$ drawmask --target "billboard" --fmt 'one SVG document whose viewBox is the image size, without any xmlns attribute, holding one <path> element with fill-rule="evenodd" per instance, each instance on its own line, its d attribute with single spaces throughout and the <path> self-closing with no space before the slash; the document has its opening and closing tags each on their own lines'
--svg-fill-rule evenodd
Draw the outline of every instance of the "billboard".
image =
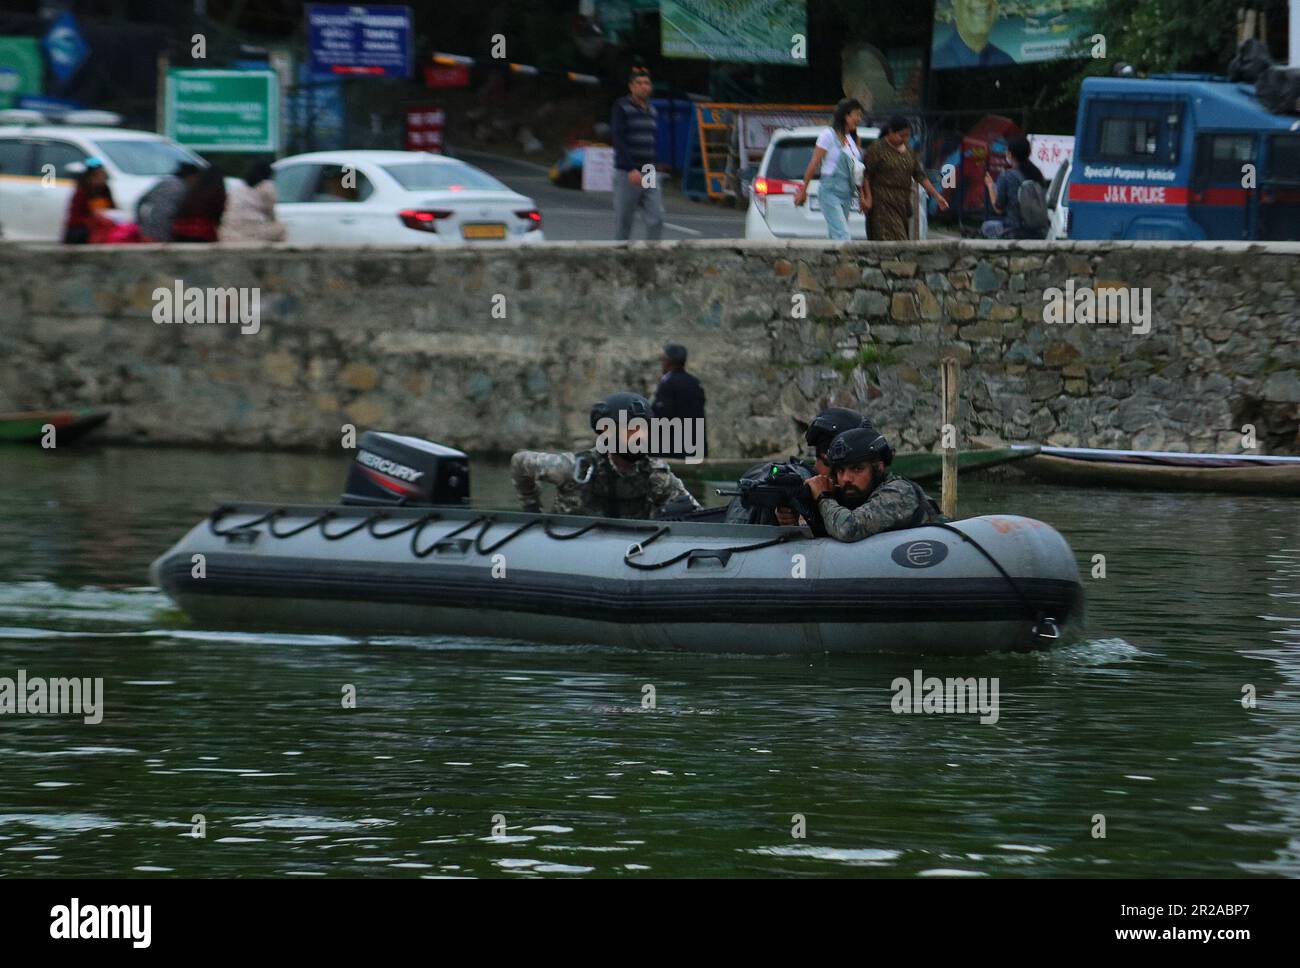
<svg viewBox="0 0 1300 968">
<path fill-rule="evenodd" d="M 807 38 L 806 0 L 660 0 L 661 49 L 664 57 L 691 58 L 748 63 L 769 63 L 799 66 L 807 66 L 806 42 L 801 56 L 796 56 L 796 35 Z"/>
<path fill-rule="evenodd" d="M 958 68 L 1006 66 L 1059 59 L 1071 55 L 1071 49 L 1079 38 L 1093 34 L 1093 16 L 1101 7 L 1101 0 L 936 0 L 930 68 L 937 70 Z"/>
</svg>

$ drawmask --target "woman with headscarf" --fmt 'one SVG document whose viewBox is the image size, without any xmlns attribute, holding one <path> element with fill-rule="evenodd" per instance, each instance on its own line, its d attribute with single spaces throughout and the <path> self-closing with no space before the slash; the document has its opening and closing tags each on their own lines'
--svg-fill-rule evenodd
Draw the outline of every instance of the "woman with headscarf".
<svg viewBox="0 0 1300 968">
<path fill-rule="evenodd" d="M 995 216 L 982 224 L 981 231 L 983 237 L 992 239 L 1009 238 L 1016 239 L 1045 238 L 1047 229 L 1036 230 L 1026 225 L 1021 210 L 1020 189 L 1027 182 L 1035 182 L 1044 189 L 1048 182 L 1039 168 L 1030 158 L 1031 150 L 1029 142 L 1023 136 L 1008 139 L 1006 153 L 1007 165 L 995 183 L 990 173 L 986 171 L 984 180 Z"/>
<path fill-rule="evenodd" d="M 794 197 L 794 206 L 803 206 L 807 197 L 807 187 L 816 172 L 820 172 L 819 202 L 827 225 L 828 237 L 833 240 L 848 240 L 852 237 L 848 224 L 854 196 L 858 197 L 863 211 L 869 210 L 872 204 L 870 189 L 863 176 L 862 157 L 857 131 L 865 110 L 857 99 L 845 98 L 836 105 L 831 125 L 819 134 L 803 180 Z"/>
<path fill-rule="evenodd" d="M 874 202 L 869 219 L 869 238 L 874 241 L 908 241 L 915 195 L 914 184 L 920 184 L 944 212 L 950 207 L 942 194 L 937 191 L 908 145 L 911 134 L 911 124 L 903 117 L 893 117 L 886 125 L 881 137 L 870 145 L 866 153 L 866 176 Z"/>
<path fill-rule="evenodd" d="M 244 178 L 244 183 L 231 190 L 226 199 L 224 214 L 219 231 L 221 242 L 280 242 L 286 238 L 286 226 L 276 220 L 275 209 L 277 198 L 271 166 L 264 161 L 253 165 Z"/>
<path fill-rule="evenodd" d="M 102 243 L 115 224 L 103 213 L 115 208 L 115 203 L 108 185 L 108 173 L 99 157 L 88 157 L 84 163 L 84 169 L 78 177 L 76 187 L 70 200 L 64 226 L 63 241 L 67 244 Z"/>
</svg>

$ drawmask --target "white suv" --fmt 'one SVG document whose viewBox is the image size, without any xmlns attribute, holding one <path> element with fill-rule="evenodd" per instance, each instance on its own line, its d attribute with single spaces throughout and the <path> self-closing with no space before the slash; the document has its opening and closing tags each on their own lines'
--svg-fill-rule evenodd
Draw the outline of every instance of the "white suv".
<svg viewBox="0 0 1300 968">
<path fill-rule="evenodd" d="M 181 161 L 206 166 L 205 162 L 191 151 L 156 133 L 92 126 L 48 125 L 0 125 L 0 229 L 7 240 L 60 241 L 74 182 L 88 156 L 102 158 L 116 207 L 133 219 L 136 202 L 161 176 L 172 173 Z"/>
<path fill-rule="evenodd" d="M 750 186 L 750 203 L 746 218 L 745 239 L 827 239 L 827 225 L 820 209 L 818 176 L 809 183 L 807 203 L 800 207 L 794 206 L 794 197 L 810 161 L 818 135 L 825 130 L 825 126 L 803 126 L 775 131 Z M 866 224 L 855 196 L 849 226 L 853 239 L 867 239 Z M 876 127 L 858 127 L 858 138 L 863 151 L 880 136 Z"/>
</svg>

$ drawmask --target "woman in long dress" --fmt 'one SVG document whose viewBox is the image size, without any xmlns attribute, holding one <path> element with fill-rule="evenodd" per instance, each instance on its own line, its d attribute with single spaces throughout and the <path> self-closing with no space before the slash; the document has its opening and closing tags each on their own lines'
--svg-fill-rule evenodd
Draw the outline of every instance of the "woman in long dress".
<svg viewBox="0 0 1300 968">
<path fill-rule="evenodd" d="M 943 212 L 948 210 L 950 204 L 935 188 L 908 144 L 911 134 L 910 123 L 903 117 L 894 117 L 887 123 L 881 137 L 870 146 L 866 153 L 866 177 L 874 205 L 870 208 L 869 231 L 871 241 L 907 241 L 915 192 L 912 184 L 921 184 Z"/>
</svg>

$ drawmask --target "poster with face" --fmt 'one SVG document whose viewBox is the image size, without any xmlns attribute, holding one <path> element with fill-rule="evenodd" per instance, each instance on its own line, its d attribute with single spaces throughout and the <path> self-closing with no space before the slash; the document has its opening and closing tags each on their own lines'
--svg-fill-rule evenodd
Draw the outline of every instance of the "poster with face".
<svg viewBox="0 0 1300 968">
<path fill-rule="evenodd" d="M 936 0 L 935 24 L 932 37 L 931 68 L 937 70 L 961 68 L 1005 66 L 1058 59 L 1074 55 L 1072 49 L 1080 37 L 1091 35 L 1093 17 L 1102 0 Z"/>
</svg>

